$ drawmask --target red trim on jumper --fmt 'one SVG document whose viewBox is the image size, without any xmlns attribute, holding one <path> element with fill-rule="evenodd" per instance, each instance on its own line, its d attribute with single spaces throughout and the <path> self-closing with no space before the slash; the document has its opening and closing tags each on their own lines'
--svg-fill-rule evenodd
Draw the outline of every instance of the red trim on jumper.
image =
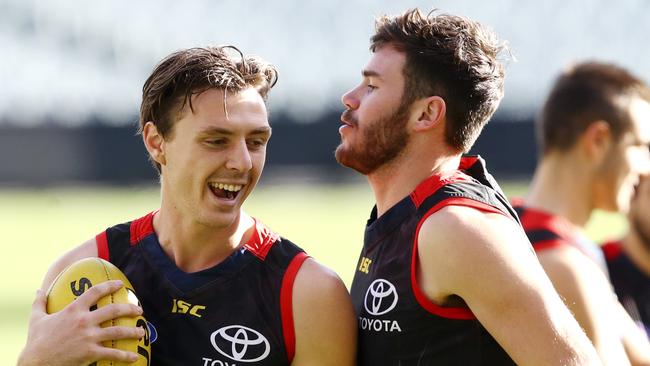
<svg viewBox="0 0 650 366">
<path fill-rule="evenodd" d="M 415 234 L 413 246 L 411 266 L 410 270 L 412 290 L 418 303 L 426 310 L 431 313 L 438 316 L 451 319 L 468 320 L 476 319 L 474 315 L 468 307 L 444 307 L 436 304 L 426 297 L 417 282 L 416 270 L 417 266 L 418 250 L 418 238 L 421 227 L 427 218 L 444 207 L 452 205 L 470 207 L 484 212 L 493 213 L 498 213 L 506 216 L 506 214 L 491 206 L 469 199 L 452 197 L 439 202 L 433 207 L 423 216 L 418 224 Z"/>
<path fill-rule="evenodd" d="M 280 298 L 281 318 L 286 350 L 289 363 L 292 363 L 295 353 L 295 331 L 293 317 L 293 285 L 298 272 L 304 262 L 309 256 L 303 252 L 299 252 L 292 260 L 287 268 L 282 281 Z"/>
<path fill-rule="evenodd" d="M 96 238 L 96 244 L 98 253 L 98 257 L 107 261 L 110 261 L 109 256 L 109 251 L 108 246 L 107 235 L 106 231 L 104 231 L 96 235 L 95 240 Z"/>
<path fill-rule="evenodd" d="M 459 170 L 466 170 L 470 168 L 478 161 L 479 157 L 477 156 L 462 156 L 461 159 L 459 166 Z"/>
<path fill-rule="evenodd" d="M 474 180 L 471 177 L 458 170 L 451 173 L 443 175 L 432 175 L 419 184 L 410 195 L 412 202 L 418 207 L 430 196 L 445 185 L 457 182 L 470 182 Z"/>
<path fill-rule="evenodd" d="M 518 200 L 512 200 L 514 205 L 523 208 L 523 211 L 520 217 L 523 227 L 525 231 L 539 230 L 540 229 L 552 231 L 566 240 L 570 241 L 574 241 L 576 234 L 577 227 L 566 219 L 562 217 L 537 209 L 528 207 L 524 205 L 520 204 Z"/>
<path fill-rule="evenodd" d="M 602 248 L 604 254 L 606 259 L 609 260 L 613 260 L 620 256 L 622 253 L 622 246 L 620 241 L 615 240 L 613 241 L 609 241 L 603 244 L 601 248 Z"/>
<path fill-rule="evenodd" d="M 496 208 L 487 204 L 468 198 L 462 197 L 453 197 L 444 200 L 438 203 L 434 208 L 438 206 L 442 202 L 452 202 L 446 205 L 464 206 L 473 208 L 483 212 L 500 214 L 512 220 L 510 216 Z M 443 207 L 439 207 L 439 209 Z"/>
<path fill-rule="evenodd" d="M 142 217 L 131 222 L 130 229 L 130 242 L 131 246 L 137 245 L 142 239 L 151 234 L 154 233 L 153 222 L 153 218 L 157 211 L 154 211 Z"/>
<path fill-rule="evenodd" d="M 249 251 L 261 260 L 265 260 L 266 256 L 273 245 L 278 239 L 279 235 L 253 217 L 255 224 L 251 237 L 244 246 Z"/>
<path fill-rule="evenodd" d="M 579 250 L 592 259 L 592 255 L 576 244 L 580 240 L 578 232 L 578 227 L 563 217 L 559 216 L 537 209 L 526 206 L 521 198 L 511 199 L 512 205 L 521 210 L 520 220 L 523 228 L 526 232 L 537 230 L 549 230 L 557 235 L 562 239 L 556 239 L 532 243 L 535 252 L 542 252 L 542 251 L 567 245 L 571 246 Z"/>
<path fill-rule="evenodd" d="M 466 157 L 462 157 L 458 169 L 452 172 L 448 172 L 443 174 L 436 174 L 429 177 L 419 184 L 410 195 L 410 196 L 417 208 L 422 204 L 424 200 L 434 193 L 443 186 L 449 184 L 456 182 L 471 182 L 475 180 L 468 175 L 462 172 L 468 169 L 478 161 L 478 156 L 468 156 Z"/>
</svg>

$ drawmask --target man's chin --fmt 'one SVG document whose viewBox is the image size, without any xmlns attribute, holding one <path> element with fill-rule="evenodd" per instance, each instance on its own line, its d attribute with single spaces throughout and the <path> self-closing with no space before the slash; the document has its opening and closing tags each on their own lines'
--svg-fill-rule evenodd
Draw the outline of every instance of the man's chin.
<svg viewBox="0 0 650 366">
<path fill-rule="evenodd" d="M 351 164 L 351 160 L 349 156 L 349 153 L 344 150 L 346 149 L 342 146 L 344 145 L 339 145 L 335 151 L 335 158 L 338 163 L 342 166 L 349 168 L 354 169 L 353 164 Z"/>
<path fill-rule="evenodd" d="M 359 161 L 359 159 L 355 159 L 348 154 L 347 154 L 339 148 L 335 153 L 335 157 L 337 161 L 340 165 L 354 170 L 363 175 L 367 175 L 371 172 L 370 169 Z"/>
</svg>

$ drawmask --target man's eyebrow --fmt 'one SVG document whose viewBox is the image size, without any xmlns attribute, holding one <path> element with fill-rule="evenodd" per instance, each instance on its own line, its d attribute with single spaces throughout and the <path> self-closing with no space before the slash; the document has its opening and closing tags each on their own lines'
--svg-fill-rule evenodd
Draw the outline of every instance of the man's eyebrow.
<svg viewBox="0 0 650 366">
<path fill-rule="evenodd" d="M 259 127 L 261 128 L 257 128 L 249 132 L 249 134 L 270 134 L 272 130 L 272 128 L 270 127 Z"/>
<path fill-rule="evenodd" d="M 224 128 L 218 127 L 211 127 L 200 130 L 200 134 L 205 135 L 214 135 L 218 134 L 223 135 L 233 135 L 234 133 L 232 130 Z M 272 129 L 269 127 L 259 127 L 248 132 L 248 134 L 270 134 Z"/>
<path fill-rule="evenodd" d="M 227 135 L 232 135 L 233 133 L 231 130 L 223 128 L 217 127 L 210 127 L 201 130 L 200 133 L 206 135 L 212 135 L 216 134 Z"/>
<path fill-rule="evenodd" d="M 367 70 L 362 70 L 362 76 L 367 78 L 372 77 L 379 78 L 377 79 L 382 79 L 380 74 L 378 72 L 371 70 L 369 70 L 365 69 Z"/>
</svg>

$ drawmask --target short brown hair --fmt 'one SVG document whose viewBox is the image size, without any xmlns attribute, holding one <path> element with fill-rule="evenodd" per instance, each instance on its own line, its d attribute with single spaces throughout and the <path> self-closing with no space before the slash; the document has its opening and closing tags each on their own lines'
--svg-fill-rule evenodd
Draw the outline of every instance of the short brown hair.
<svg viewBox="0 0 650 366">
<path fill-rule="evenodd" d="M 148 121 L 153 121 L 163 138 L 169 138 L 173 130 L 174 123 L 187 102 L 192 110 L 192 96 L 214 88 L 236 93 L 246 88 L 251 87 L 257 90 L 266 102 L 268 93 L 277 81 L 277 70 L 271 65 L 259 58 L 252 56 L 245 57 L 239 49 L 233 46 L 218 46 L 214 47 L 192 48 L 181 50 L 171 54 L 162 60 L 155 68 L 144 84 L 140 112 L 139 133 Z M 227 50 L 234 51 L 240 57 L 233 57 Z M 155 167 L 160 171 L 160 166 L 153 161 Z"/>
<path fill-rule="evenodd" d="M 160 133 L 165 136 L 171 132 L 176 114 L 182 110 L 186 102 L 192 107 L 192 95 L 199 94 L 209 89 L 221 89 L 235 93 L 250 87 L 255 88 L 266 102 L 268 91 L 275 85 L 278 78 L 278 74 L 275 68 L 261 59 L 253 56 L 245 57 L 237 47 L 231 46 L 191 48 L 175 52 L 163 59 L 154 69 L 142 88 L 142 103 L 140 107 L 140 131 L 148 121 L 154 122 Z M 239 58 L 232 57 L 227 51 L 229 49 L 239 53 Z"/>
<path fill-rule="evenodd" d="M 650 102 L 650 90 L 645 83 L 622 67 L 612 64 L 588 61 L 570 67 L 558 77 L 547 99 L 537 120 L 537 139 L 543 155 L 554 150 L 564 151 L 571 148 L 591 123 L 602 120 L 608 123 L 615 139 L 631 128 L 631 117 L 629 113 L 629 98 L 636 96 Z"/>
<path fill-rule="evenodd" d="M 409 104 L 420 98 L 437 95 L 443 98 L 447 106 L 447 119 L 446 142 L 457 150 L 465 152 L 469 150 L 485 125 L 497 108 L 503 96 L 504 66 L 497 58 L 506 48 L 505 43 L 498 41 L 494 33 L 480 24 L 464 17 L 442 14 L 434 15 L 435 10 L 424 16 L 418 9 L 412 9 L 399 16 L 391 17 L 385 16 L 376 20 L 376 32 L 371 38 L 371 48 L 373 52 L 379 47 L 389 44 L 407 56 L 404 68 L 405 84 L 402 103 Z"/>
</svg>

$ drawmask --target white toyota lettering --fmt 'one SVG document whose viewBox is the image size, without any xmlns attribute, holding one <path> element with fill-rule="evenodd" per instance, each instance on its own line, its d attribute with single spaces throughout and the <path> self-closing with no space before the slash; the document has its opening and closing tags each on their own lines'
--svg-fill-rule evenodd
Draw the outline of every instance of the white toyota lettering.
<svg viewBox="0 0 650 366">
<path fill-rule="evenodd" d="M 210 358 L 207 358 L 203 357 L 202 359 L 204 362 L 203 366 L 238 366 L 234 363 L 230 363 L 218 360 L 214 360 Z"/>
<path fill-rule="evenodd" d="M 359 323 L 362 330 L 372 330 L 376 332 L 382 332 L 380 331 L 389 332 L 402 332 L 401 328 L 396 320 L 391 320 L 371 319 L 363 317 L 359 317 Z"/>
</svg>

